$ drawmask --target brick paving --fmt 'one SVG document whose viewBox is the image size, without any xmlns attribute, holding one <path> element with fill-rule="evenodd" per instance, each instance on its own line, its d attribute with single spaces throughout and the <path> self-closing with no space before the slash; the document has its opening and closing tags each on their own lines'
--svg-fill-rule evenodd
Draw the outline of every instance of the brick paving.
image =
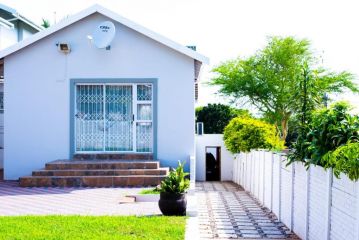
<svg viewBox="0 0 359 240">
<path fill-rule="evenodd" d="M 33 215 L 52 215 L 56 214 L 63 215 L 147 215 L 156 215 L 161 214 L 157 202 L 147 202 L 119 204 L 125 195 L 138 193 L 142 188 L 55 188 L 22 188 L 18 186 L 18 182 L 12 181 L 0 181 L 0 216 Z"/>
<path fill-rule="evenodd" d="M 230 182 L 198 182 L 196 185 L 196 192 L 198 208 L 198 216 L 199 234 L 201 239 L 298 239 L 284 224 L 277 220 L 275 216 L 267 209 L 260 206 L 258 202 L 253 198 L 239 186 Z"/>
</svg>

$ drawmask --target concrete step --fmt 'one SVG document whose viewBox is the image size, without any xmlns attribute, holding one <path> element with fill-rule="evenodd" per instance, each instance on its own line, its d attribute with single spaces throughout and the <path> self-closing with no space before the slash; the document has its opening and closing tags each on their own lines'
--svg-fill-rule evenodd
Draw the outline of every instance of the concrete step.
<svg viewBox="0 0 359 240">
<path fill-rule="evenodd" d="M 46 170 L 89 170 L 119 169 L 159 169 L 159 161 L 150 160 L 152 161 L 146 160 L 101 160 L 95 159 L 97 160 L 57 160 L 46 164 L 45 167 Z"/>
<path fill-rule="evenodd" d="M 20 178 L 20 186 L 23 187 L 130 187 L 157 186 L 167 175 L 126 175 L 124 176 L 28 176 Z"/>
<path fill-rule="evenodd" d="M 115 176 L 138 175 L 150 175 L 154 176 L 163 175 L 167 175 L 167 174 L 169 170 L 168 168 L 159 168 L 157 169 L 90 169 L 82 170 L 76 169 L 54 170 L 47 170 L 45 169 L 41 170 L 33 171 L 32 176 Z"/>
</svg>

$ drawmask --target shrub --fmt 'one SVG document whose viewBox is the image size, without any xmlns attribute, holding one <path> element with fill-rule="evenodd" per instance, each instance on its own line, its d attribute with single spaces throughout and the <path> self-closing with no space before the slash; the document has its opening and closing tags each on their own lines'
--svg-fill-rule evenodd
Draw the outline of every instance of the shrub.
<svg viewBox="0 0 359 240">
<path fill-rule="evenodd" d="M 343 173 L 347 175 L 350 179 L 355 181 L 359 179 L 359 142 L 352 142 L 339 147 L 335 151 L 329 152 L 323 157 L 327 165 L 323 166 L 327 168 L 332 166 L 334 175 L 339 178 L 340 174 Z"/>
<path fill-rule="evenodd" d="M 359 117 L 348 113 L 351 109 L 350 105 L 344 102 L 338 102 L 330 107 L 329 109 L 323 109 L 317 110 L 312 113 L 310 121 L 307 127 L 307 133 L 304 139 L 299 139 L 297 145 L 302 147 L 300 148 L 295 148 L 292 158 L 300 155 L 303 159 L 297 159 L 303 161 L 308 158 L 307 164 L 311 163 L 317 165 L 326 166 L 329 164 L 324 156 L 329 152 L 334 151 L 339 147 L 349 142 L 358 142 L 359 138 L 358 131 L 359 133 Z"/>
<path fill-rule="evenodd" d="M 232 118 L 239 116 L 249 116 L 248 110 L 236 109 L 226 105 L 220 104 L 208 104 L 208 106 L 196 108 L 196 122 L 204 122 L 204 133 L 209 134 L 222 134 L 226 125 L 227 125 Z"/>
<path fill-rule="evenodd" d="M 175 169 L 171 169 L 171 170 L 168 176 L 161 182 L 160 191 L 160 192 L 175 193 L 184 193 L 189 187 L 190 183 L 188 179 L 185 177 L 189 175 L 189 173 L 184 172 L 184 164 L 179 161 L 178 162 L 178 167 Z"/>
<path fill-rule="evenodd" d="M 224 134 L 224 138 L 225 144 L 228 150 L 233 153 L 248 152 L 252 149 L 261 149 L 276 150 L 280 150 L 284 148 L 284 142 L 280 140 L 277 132 L 275 126 L 256 119 L 250 118 L 244 118 L 238 117 L 231 120 L 229 124 L 225 127 Z"/>
</svg>

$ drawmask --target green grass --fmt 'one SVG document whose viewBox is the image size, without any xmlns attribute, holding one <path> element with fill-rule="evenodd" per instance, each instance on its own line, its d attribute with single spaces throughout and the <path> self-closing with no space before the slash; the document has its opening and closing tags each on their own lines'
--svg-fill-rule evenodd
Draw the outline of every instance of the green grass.
<svg viewBox="0 0 359 240">
<path fill-rule="evenodd" d="M 146 217 L 124 216 L 102 216 L 98 217 L 94 216 L 22 216 L 18 217 L 0 217 L 0 239 L 13 240 L 11 239 L 38 240 L 57 240 L 70 239 L 68 240 L 89 239 L 93 240 L 96 239 L 106 240 L 119 239 L 145 239 L 147 240 L 154 239 L 158 240 L 163 239 L 169 239 L 173 240 L 180 239 L 184 239 L 185 225 L 186 217 L 170 217 L 158 216 Z"/>
<path fill-rule="evenodd" d="M 139 192 L 139 194 L 145 194 L 143 195 L 148 194 L 160 194 L 159 190 L 155 188 L 153 189 L 144 189 Z"/>
</svg>

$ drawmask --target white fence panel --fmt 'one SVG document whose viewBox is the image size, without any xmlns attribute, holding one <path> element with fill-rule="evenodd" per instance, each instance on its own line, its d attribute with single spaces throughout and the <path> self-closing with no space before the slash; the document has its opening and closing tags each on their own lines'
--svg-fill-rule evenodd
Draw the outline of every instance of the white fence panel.
<svg viewBox="0 0 359 240">
<path fill-rule="evenodd" d="M 340 179 L 333 178 L 332 195 L 331 221 L 331 226 L 330 239 L 343 239 L 350 240 L 355 239 L 355 231 L 353 231 L 357 226 L 358 219 L 356 215 L 357 209 L 356 203 L 357 201 L 357 193 L 356 184 L 348 179 L 345 175 L 341 175 Z"/>
<path fill-rule="evenodd" d="M 272 189 L 273 185 L 272 180 L 272 171 L 273 173 L 272 166 L 272 162 L 273 154 L 270 152 L 266 151 L 264 155 L 265 159 L 264 160 L 264 179 L 263 183 L 264 189 L 264 205 L 268 207 L 270 210 L 272 207 Z"/>
<path fill-rule="evenodd" d="M 301 239 L 305 239 L 307 234 L 307 212 L 308 214 L 307 207 L 307 185 L 308 173 L 305 168 L 304 164 L 299 162 L 295 164 L 294 186 L 293 211 L 293 231 L 297 233 L 297 234 Z"/>
<path fill-rule="evenodd" d="M 309 208 L 309 230 L 308 235 L 309 239 L 314 239 L 312 240 L 321 239 L 327 239 L 326 231 L 327 219 L 326 213 L 328 204 L 327 193 L 328 192 L 327 185 L 327 173 L 321 167 L 311 166 L 310 169 L 311 173 L 310 174 L 309 193 L 310 197 Z"/>
<path fill-rule="evenodd" d="M 281 211 L 280 213 L 281 206 L 280 208 L 281 203 L 280 199 L 281 191 L 281 170 L 280 172 L 281 166 L 281 158 L 279 154 L 274 154 L 273 157 L 273 193 L 272 200 L 273 198 L 272 210 L 275 215 L 279 218 L 281 217 Z"/>
<path fill-rule="evenodd" d="M 291 218 L 292 204 L 292 167 L 290 166 L 286 166 L 285 160 L 283 163 L 282 161 L 281 174 L 281 184 L 282 188 L 281 199 L 280 198 L 281 204 L 281 219 L 280 219 L 287 227 L 291 228 L 291 224 L 292 222 Z M 283 156 L 281 160 L 284 160 Z"/>
</svg>

